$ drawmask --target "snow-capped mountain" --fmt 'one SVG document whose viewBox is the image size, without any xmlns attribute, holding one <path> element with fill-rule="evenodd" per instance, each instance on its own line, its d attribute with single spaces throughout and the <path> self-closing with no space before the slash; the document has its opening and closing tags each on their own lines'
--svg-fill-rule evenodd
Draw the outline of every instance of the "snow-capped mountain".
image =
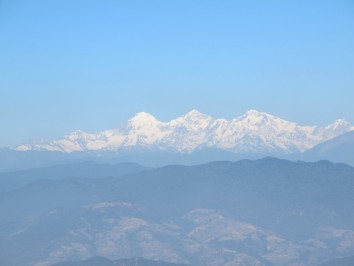
<svg viewBox="0 0 354 266">
<path fill-rule="evenodd" d="M 340 119 L 325 127 L 317 126 L 302 126 L 263 112 L 252 110 L 237 118 L 230 120 L 213 118 L 196 110 L 193 110 L 184 115 L 168 122 L 158 121 L 153 115 L 143 112 L 138 113 L 123 126 L 117 129 L 107 130 L 94 134 L 83 132 L 79 130 L 73 132 L 59 140 L 34 142 L 18 146 L 16 150 L 44 150 L 68 152 L 79 151 L 117 150 L 122 149 L 137 148 L 163 150 L 175 150 L 182 153 L 187 153 L 204 148 L 215 148 L 240 153 L 286 153 L 301 152 L 309 149 L 320 143 L 328 140 L 346 132 L 354 129 L 346 120 Z"/>
</svg>

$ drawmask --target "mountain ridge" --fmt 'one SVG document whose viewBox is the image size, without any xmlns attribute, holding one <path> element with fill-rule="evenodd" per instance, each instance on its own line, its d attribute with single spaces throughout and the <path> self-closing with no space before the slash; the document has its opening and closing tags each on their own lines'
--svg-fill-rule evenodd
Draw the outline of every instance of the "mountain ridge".
<svg viewBox="0 0 354 266">
<path fill-rule="evenodd" d="M 186 264 L 179 264 L 161 261 L 145 260 L 147 259 L 139 258 L 124 259 L 114 260 L 110 260 L 104 257 L 97 256 L 86 260 L 80 261 L 71 261 L 61 262 L 50 265 L 51 266 L 189 266 Z"/>
<path fill-rule="evenodd" d="M 315 265 L 339 257 L 351 256 L 354 249 L 354 219 L 353 208 L 354 168 L 343 164 L 336 164 L 326 161 L 314 163 L 304 162 L 293 162 L 269 157 L 260 160 L 222 161 L 192 166 L 169 166 L 130 174 L 126 176 L 110 176 L 98 178 L 67 178 L 39 180 L 2 194 L 0 203 L 1 217 L 0 232 L 4 240 L 0 244 L 0 261 L 5 265 L 49 265 L 62 261 L 82 260 L 95 256 L 102 256 L 112 260 L 123 258 L 143 257 L 147 259 L 195 265 L 222 266 L 228 265 L 267 266 Z"/>
<path fill-rule="evenodd" d="M 22 151 L 36 150 L 59 151 L 69 153 L 77 151 L 118 151 L 124 149 L 140 148 L 150 150 L 172 150 L 181 153 L 188 153 L 205 148 L 214 148 L 229 151 L 235 153 L 276 153 L 287 154 L 306 151 L 318 144 L 354 129 L 345 119 L 339 119 L 327 126 L 304 126 L 288 121 L 267 113 L 254 110 L 250 110 L 241 116 L 230 120 L 221 118 L 215 119 L 194 109 L 186 114 L 167 122 L 161 122 L 149 113 L 143 112 L 138 113 L 124 125 L 116 129 L 105 130 L 94 134 L 76 130 L 61 139 L 50 141 L 38 141 L 18 146 L 15 150 Z"/>
</svg>

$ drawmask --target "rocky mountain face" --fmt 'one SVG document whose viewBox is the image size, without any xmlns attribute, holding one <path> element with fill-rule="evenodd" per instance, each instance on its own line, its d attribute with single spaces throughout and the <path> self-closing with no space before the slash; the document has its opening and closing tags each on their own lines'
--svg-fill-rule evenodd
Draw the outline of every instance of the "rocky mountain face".
<svg viewBox="0 0 354 266">
<path fill-rule="evenodd" d="M 161 122 L 148 113 L 138 113 L 123 126 L 117 129 L 104 131 L 94 134 L 83 132 L 79 130 L 73 132 L 59 140 L 34 142 L 29 144 L 20 145 L 17 149 L 21 151 L 40 150 L 69 152 L 80 151 L 98 151 L 109 150 L 113 151 L 131 149 L 157 150 L 162 151 L 171 150 L 183 153 L 188 153 L 205 148 L 214 148 L 239 153 L 261 153 L 268 154 L 301 152 L 309 149 L 322 142 L 354 129 L 350 124 L 343 119 L 339 119 L 332 124 L 324 127 L 318 126 L 302 126 L 266 113 L 251 110 L 240 117 L 231 120 L 221 119 L 215 119 L 205 114 L 193 110 L 187 114 L 168 122 Z"/>
<path fill-rule="evenodd" d="M 0 265 L 43 266 L 65 261 L 84 260 L 98 255 L 111 260 L 141 257 L 149 260 L 192 265 L 215 266 L 247 265 L 272 266 L 317 265 L 330 259 L 354 255 L 354 168 L 341 164 L 335 164 L 325 161 L 315 163 L 293 162 L 271 158 L 260 160 L 243 160 L 236 162 L 216 162 L 194 166 L 168 166 L 156 169 L 147 169 L 124 176 L 120 175 L 118 167 L 115 175 L 109 172 L 110 177 L 87 178 L 83 176 L 59 178 L 54 176 L 47 179 L 45 174 L 29 183 L 14 187 L 0 193 Z M 29 175 L 30 171 L 24 171 L 10 177 L 21 180 L 21 174 Z"/>
</svg>

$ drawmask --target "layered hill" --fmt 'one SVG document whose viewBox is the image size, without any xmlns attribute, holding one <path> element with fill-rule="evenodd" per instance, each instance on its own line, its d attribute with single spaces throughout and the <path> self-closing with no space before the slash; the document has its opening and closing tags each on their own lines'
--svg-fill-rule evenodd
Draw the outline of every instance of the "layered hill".
<svg viewBox="0 0 354 266">
<path fill-rule="evenodd" d="M 60 178 L 56 176 L 45 176 L 7 191 L 0 195 L 0 251 L 0 265 L 30 265 L 43 266 L 60 262 L 85 260 L 94 256 L 101 256 L 111 260 L 140 257 L 150 260 L 193 265 L 218 266 L 233 265 L 270 266 L 316 265 L 335 258 L 353 256 L 354 245 L 354 168 L 325 161 L 315 163 L 293 162 L 271 158 L 259 160 L 243 160 L 236 162 L 216 162 L 193 166 L 169 166 L 137 172 L 124 176 L 119 175 L 119 166 L 116 175 L 109 170 L 110 177 L 91 178 L 90 172 L 94 172 L 93 165 L 87 173 L 88 179 L 83 176 Z M 28 176 L 31 172 L 26 171 L 10 176 L 15 179 Z M 98 165 L 99 170 L 106 168 Z"/>
</svg>

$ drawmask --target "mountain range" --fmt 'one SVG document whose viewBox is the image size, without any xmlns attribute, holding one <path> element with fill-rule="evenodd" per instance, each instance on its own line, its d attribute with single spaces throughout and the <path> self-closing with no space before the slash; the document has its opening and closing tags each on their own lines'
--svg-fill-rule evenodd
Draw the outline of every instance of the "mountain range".
<svg viewBox="0 0 354 266">
<path fill-rule="evenodd" d="M 35 141 L 31 143 L 21 145 L 15 148 L 19 151 L 39 150 L 54 151 L 59 151 L 68 153 L 82 151 L 119 151 L 133 149 L 138 149 L 160 151 L 175 151 L 181 153 L 189 153 L 206 148 L 224 150 L 234 153 L 273 154 L 289 154 L 299 152 L 303 152 L 312 148 L 316 145 L 354 129 L 346 120 L 340 119 L 327 126 L 303 126 L 277 117 L 273 115 L 252 110 L 237 118 L 229 120 L 223 119 L 215 119 L 196 110 L 193 110 L 186 114 L 168 122 L 158 121 L 153 115 L 143 112 L 139 113 L 122 126 L 116 129 L 102 131 L 96 134 L 88 133 L 78 130 L 73 132 L 61 139 L 49 141 Z"/>
<path fill-rule="evenodd" d="M 142 258 L 121 259 L 117 260 L 110 260 L 106 258 L 102 257 L 95 257 L 82 261 L 74 261 L 62 262 L 51 265 L 52 266 L 188 266 L 190 265 L 172 263 L 160 261 L 147 260 Z"/>
<path fill-rule="evenodd" d="M 354 264 L 354 256 L 349 257 L 341 258 L 340 258 L 324 263 L 318 266 L 353 266 Z"/>
<path fill-rule="evenodd" d="M 314 163 L 289 161 L 272 158 L 259 160 L 243 160 L 235 162 L 222 161 L 192 166 L 171 165 L 155 169 L 148 169 L 134 165 L 117 165 L 87 163 L 64 165 L 42 169 L 3 173 L 0 179 L 1 188 L 11 179 L 14 185 L 0 192 L 0 265 L 15 266 L 45 266 L 60 262 L 85 260 L 99 255 L 113 261 L 125 258 L 144 258 L 148 260 L 202 266 L 295 266 L 316 265 L 336 258 L 354 256 L 354 167 L 323 161 Z"/>
</svg>

